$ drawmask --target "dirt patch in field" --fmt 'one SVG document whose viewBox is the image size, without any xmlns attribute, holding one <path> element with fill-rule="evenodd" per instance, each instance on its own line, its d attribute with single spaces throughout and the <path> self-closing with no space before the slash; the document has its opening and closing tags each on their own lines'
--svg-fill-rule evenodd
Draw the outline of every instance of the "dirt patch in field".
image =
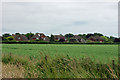
<svg viewBox="0 0 120 80">
<path fill-rule="evenodd" d="M 22 66 L 18 66 L 11 64 L 6 64 L 2 63 L 2 78 L 24 78 L 24 68 Z"/>
</svg>

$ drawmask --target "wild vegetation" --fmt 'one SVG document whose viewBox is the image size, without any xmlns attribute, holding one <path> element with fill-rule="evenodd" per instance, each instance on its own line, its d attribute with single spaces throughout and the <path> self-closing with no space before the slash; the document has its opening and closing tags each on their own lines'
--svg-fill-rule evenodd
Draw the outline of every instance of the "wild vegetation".
<svg viewBox="0 0 120 80">
<path fill-rule="evenodd" d="M 53 58 L 49 56 L 42 53 L 40 55 L 40 59 L 36 58 L 32 58 L 27 56 L 20 56 L 12 54 L 4 54 L 2 58 L 3 68 L 3 70 L 8 70 L 6 71 L 7 72 L 3 71 L 3 77 L 16 77 L 33 78 L 118 78 L 118 65 L 116 64 L 114 64 L 114 60 L 112 64 L 104 64 L 94 63 L 89 57 L 79 58 L 80 59 L 73 58 L 68 55 L 66 57 L 64 56 L 56 56 L 56 58 Z M 11 68 L 13 68 L 13 71 L 11 71 Z M 6 66 L 8 67 L 3 67 Z M 8 73 L 10 72 L 11 74 Z M 16 75 L 17 74 L 19 75 Z"/>
</svg>

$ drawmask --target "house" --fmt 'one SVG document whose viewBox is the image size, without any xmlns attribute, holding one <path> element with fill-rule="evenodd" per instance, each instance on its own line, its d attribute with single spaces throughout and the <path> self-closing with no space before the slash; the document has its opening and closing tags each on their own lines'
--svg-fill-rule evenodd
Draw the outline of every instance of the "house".
<svg viewBox="0 0 120 80">
<path fill-rule="evenodd" d="M 30 40 L 38 40 L 49 41 L 49 38 L 42 33 L 36 33 L 35 35 L 30 38 Z"/>
<path fill-rule="evenodd" d="M 104 42 L 104 39 L 102 37 L 98 36 L 91 36 L 87 39 L 93 41 L 93 42 L 97 41 L 98 42 Z"/>
<path fill-rule="evenodd" d="M 86 43 L 86 41 L 84 39 L 77 35 L 74 35 L 73 37 L 68 40 L 71 42 L 77 42 Z"/>
<path fill-rule="evenodd" d="M 65 36 L 61 35 L 53 35 L 54 37 L 54 41 L 65 42 L 67 41 L 67 38 Z"/>
<path fill-rule="evenodd" d="M 49 43 L 50 40 L 46 35 L 43 40 L 46 41 L 48 41 Z"/>
<path fill-rule="evenodd" d="M 120 42 L 120 38 L 116 38 L 115 37 L 114 42 Z"/>
<path fill-rule="evenodd" d="M 16 35 L 12 34 L 12 35 L 16 41 L 28 41 L 28 39 L 25 35 L 21 35 L 20 33 L 20 35 Z"/>
<path fill-rule="evenodd" d="M 60 38 L 59 42 L 67 42 L 67 38 L 64 36 Z"/>
<path fill-rule="evenodd" d="M 54 37 L 54 41 L 58 41 L 64 36 L 60 35 L 53 35 Z"/>
</svg>

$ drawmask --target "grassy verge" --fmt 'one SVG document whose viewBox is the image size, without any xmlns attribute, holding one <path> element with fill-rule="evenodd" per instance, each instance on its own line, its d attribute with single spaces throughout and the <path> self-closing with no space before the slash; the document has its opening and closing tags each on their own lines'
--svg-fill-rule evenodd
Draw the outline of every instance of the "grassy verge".
<svg viewBox="0 0 120 80">
<path fill-rule="evenodd" d="M 4 66 L 3 68 L 3 77 L 10 77 L 9 73 L 10 69 L 13 68 L 12 76 L 14 77 L 18 77 L 15 73 L 20 70 L 22 71 L 22 78 L 24 75 L 24 78 L 118 78 L 118 67 L 116 63 L 115 65 L 113 60 L 113 64 L 97 64 L 95 63 L 88 57 L 81 58 L 77 59 L 69 57 L 69 55 L 65 56 L 56 56 L 56 58 L 53 58 L 47 55 L 45 55 L 41 53 L 39 59 L 31 57 L 19 56 L 11 54 L 3 55 L 2 58 L 2 63 Z M 6 71 L 4 68 L 6 68 L 5 66 L 10 66 L 8 67 Z M 14 69 L 15 69 L 17 70 L 14 71 Z M 8 74 L 9 76 L 7 76 Z M 21 77 L 20 75 L 19 77 Z"/>
</svg>

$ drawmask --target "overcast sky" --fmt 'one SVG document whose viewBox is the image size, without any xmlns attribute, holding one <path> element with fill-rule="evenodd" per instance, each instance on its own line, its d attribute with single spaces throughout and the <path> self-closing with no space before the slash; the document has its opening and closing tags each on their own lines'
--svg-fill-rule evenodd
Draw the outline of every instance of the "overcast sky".
<svg viewBox="0 0 120 80">
<path fill-rule="evenodd" d="M 86 33 L 91 33 L 98 32 L 108 36 L 118 36 L 118 3 L 116 2 L 5 2 L 1 5 L 3 5 L 2 10 L 3 8 L 3 22 L 2 33 L 7 33 L 5 32 L 13 33 L 17 32 L 24 33 L 31 32 L 35 33 L 38 32 L 42 32 L 46 34 L 46 35 L 55 34 L 62 34 L 71 33 L 75 34 Z"/>
</svg>

